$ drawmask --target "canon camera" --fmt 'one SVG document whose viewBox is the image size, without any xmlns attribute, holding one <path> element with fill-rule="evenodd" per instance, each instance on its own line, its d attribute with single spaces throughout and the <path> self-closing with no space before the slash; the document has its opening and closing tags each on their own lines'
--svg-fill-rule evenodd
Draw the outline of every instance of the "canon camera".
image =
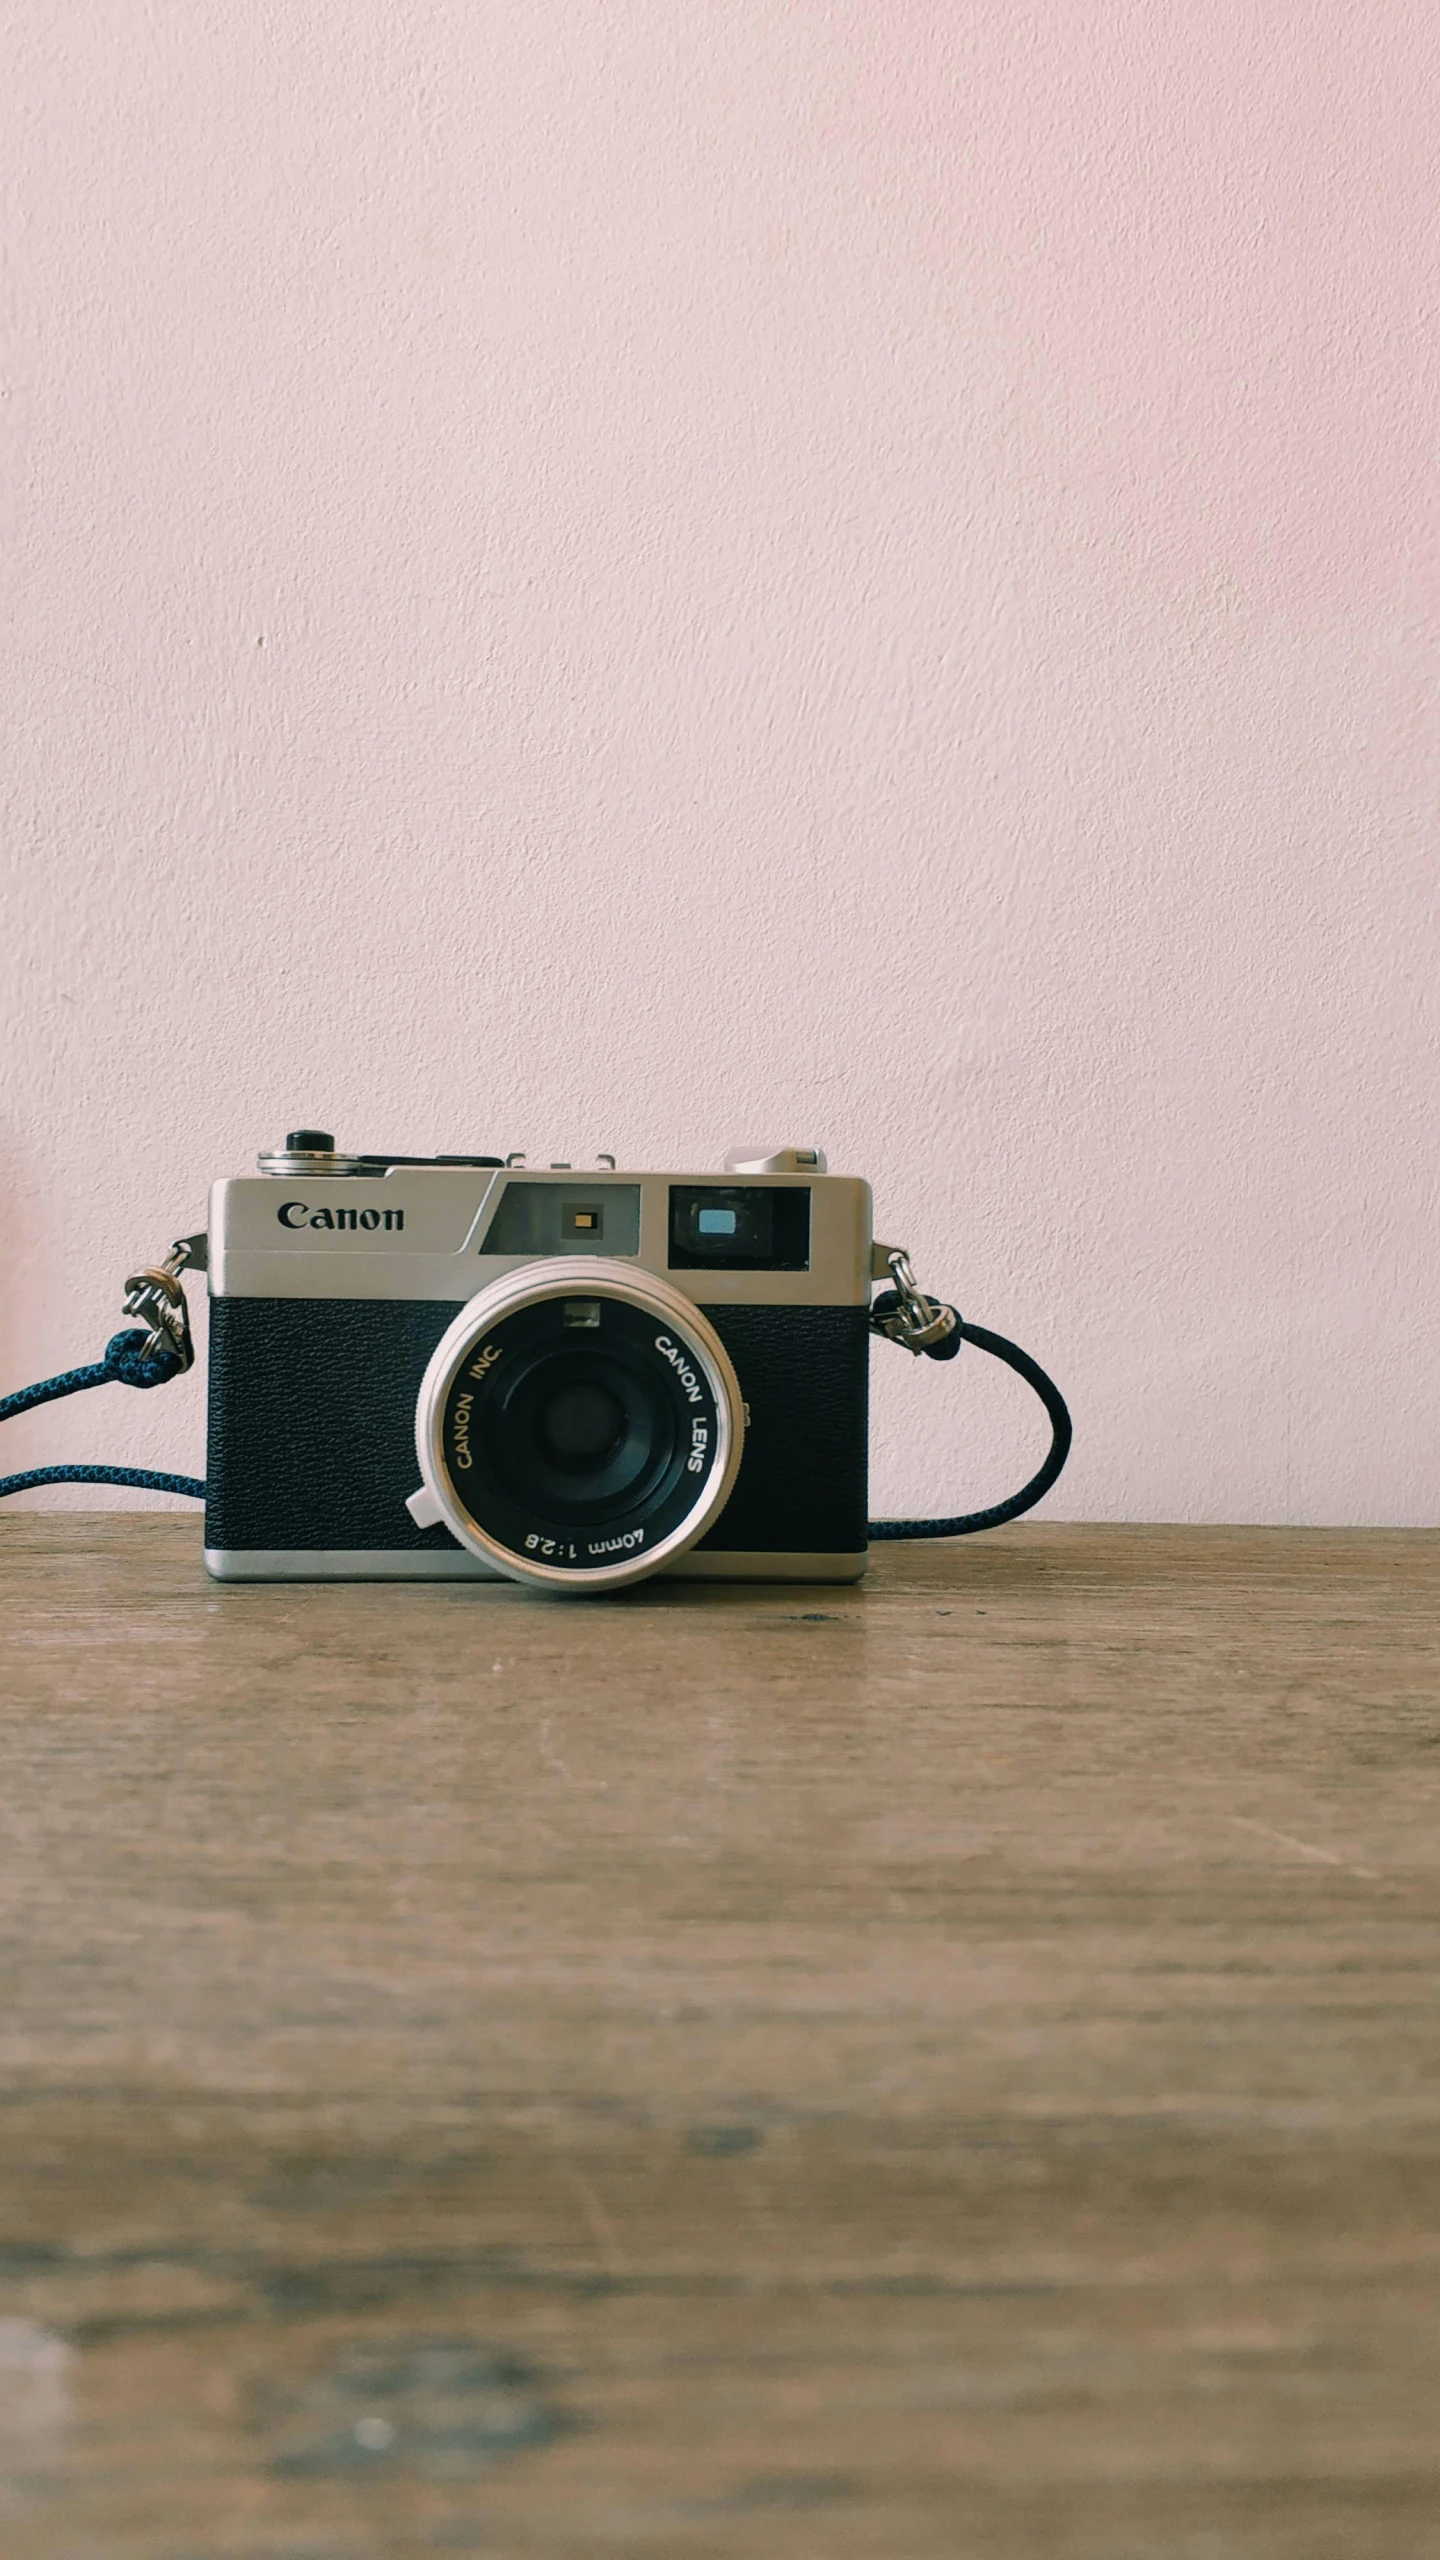
<svg viewBox="0 0 1440 2560">
<path fill-rule="evenodd" d="M 338 1154 L 327 1132 L 298 1131 L 250 1177 L 221 1181 L 213 1191 L 207 1250 L 211 1294 L 205 1560 L 219 1578 L 504 1576 L 566 1590 L 611 1588 L 663 1570 L 713 1578 L 853 1580 L 866 1566 L 867 1386 L 875 1255 L 868 1184 L 829 1173 L 818 1148 L 736 1150 L 718 1172 L 657 1173 L 454 1157 L 420 1160 Z"/>
</svg>

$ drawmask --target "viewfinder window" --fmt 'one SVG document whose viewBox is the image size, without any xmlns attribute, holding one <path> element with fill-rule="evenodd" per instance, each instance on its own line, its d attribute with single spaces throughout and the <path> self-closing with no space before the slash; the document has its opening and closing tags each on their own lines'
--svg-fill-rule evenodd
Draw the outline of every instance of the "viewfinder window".
<svg viewBox="0 0 1440 2560">
<path fill-rule="evenodd" d="M 670 1268 L 691 1269 L 802 1271 L 809 1267 L 810 1190 L 804 1185 L 676 1186 L 670 1192 Z"/>
</svg>

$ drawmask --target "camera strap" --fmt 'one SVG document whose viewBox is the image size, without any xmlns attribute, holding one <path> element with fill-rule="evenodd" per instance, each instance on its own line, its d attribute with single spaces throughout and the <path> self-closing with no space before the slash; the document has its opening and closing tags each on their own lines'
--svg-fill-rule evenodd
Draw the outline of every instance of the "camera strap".
<svg viewBox="0 0 1440 2560">
<path fill-rule="evenodd" d="M 207 1238 L 202 1235 L 178 1239 L 163 1262 L 132 1274 L 125 1284 L 123 1312 L 145 1318 L 144 1328 L 126 1329 L 113 1335 L 99 1361 L 55 1375 L 0 1399 L 0 1422 L 92 1387 L 117 1381 L 142 1390 L 165 1384 L 193 1366 L 194 1349 L 181 1273 L 207 1267 Z M 47 1485 L 61 1483 L 108 1484 L 204 1499 L 204 1480 L 145 1469 L 73 1463 L 35 1469 L 0 1478 L 0 1498 Z"/>
<path fill-rule="evenodd" d="M 1069 1453 L 1073 1429 L 1064 1399 L 1046 1373 L 1018 1345 L 961 1319 L 954 1308 L 921 1292 L 905 1249 L 877 1244 L 874 1250 L 874 1277 L 891 1279 L 869 1309 L 869 1328 L 881 1338 L 934 1361 L 950 1361 L 966 1342 L 1011 1368 L 1036 1393 L 1052 1423 L 1052 1444 L 1041 1467 L 1017 1493 L 986 1510 L 946 1517 L 870 1521 L 867 1529 L 870 1542 L 953 1538 L 997 1527 L 1031 1510 L 1058 1479 Z M 206 1268 L 207 1240 L 203 1235 L 178 1239 L 162 1262 L 133 1273 L 125 1284 L 124 1313 L 145 1321 L 112 1337 L 100 1360 L 50 1377 L 0 1399 L 0 1422 L 92 1387 L 118 1381 L 141 1390 L 163 1385 L 193 1366 L 194 1350 L 181 1274 Z M 0 1499 L 50 1484 L 106 1484 L 204 1499 L 205 1485 L 200 1479 L 138 1468 L 70 1463 L 0 1477 Z"/>
<path fill-rule="evenodd" d="M 866 1525 L 869 1542 L 955 1538 L 1001 1526 L 1033 1508 L 1058 1479 L 1070 1452 L 1072 1422 L 1065 1401 L 1051 1379 L 1028 1354 L 1007 1339 L 962 1319 L 954 1308 L 929 1298 L 919 1288 L 906 1249 L 881 1245 L 874 1248 L 874 1277 L 890 1274 L 892 1284 L 874 1300 L 870 1314 L 871 1331 L 917 1355 L 940 1361 L 952 1360 L 966 1341 L 1019 1374 L 1043 1404 L 1052 1425 L 1052 1443 L 1040 1468 L 1013 1496 L 984 1510 L 953 1516 L 871 1521 Z"/>
</svg>

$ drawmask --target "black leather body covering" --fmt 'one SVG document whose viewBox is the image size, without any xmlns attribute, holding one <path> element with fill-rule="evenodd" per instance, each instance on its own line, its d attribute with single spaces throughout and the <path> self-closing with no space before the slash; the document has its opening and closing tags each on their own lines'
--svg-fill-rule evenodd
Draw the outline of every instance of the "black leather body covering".
<svg viewBox="0 0 1440 2560">
<path fill-rule="evenodd" d="M 425 1368 L 459 1303 L 217 1297 L 210 1306 L 206 1547 L 215 1550 L 425 1550 L 455 1546 L 448 1528 L 417 1529 L 403 1506 L 420 1481 L 414 1446 L 414 1409 Z M 864 1306 L 724 1305 L 704 1309 L 731 1356 L 750 1417 L 741 1469 L 730 1502 L 701 1547 L 718 1551 L 857 1553 L 866 1545 L 869 1330 Z"/>
</svg>

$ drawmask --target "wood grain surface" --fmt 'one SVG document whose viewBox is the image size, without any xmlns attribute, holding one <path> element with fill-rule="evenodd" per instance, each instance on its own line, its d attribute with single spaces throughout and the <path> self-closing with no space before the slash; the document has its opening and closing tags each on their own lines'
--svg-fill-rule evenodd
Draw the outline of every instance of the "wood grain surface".
<svg viewBox="0 0 1440 2560">
<path fill-rule="evenodd" d="M 857 1590 L 645 1586 L 603 1605 L 544 1600 L 507 1586 L 210 1586 L 189 1518 L 30 1513 L 0 1519 L 4 1997 L 0 2129 L 0 2547 L 7 2560 L 397 2560 L 470 2553 L 616 2560 L 1435 2560 L 1440 2553 L 1440 2044 L 1436 1976 L 1440 1862 L 1440 1537 L 1424 1534 L 1023 1528 L 951 1549 L 884 1549 Z"/>
</svg>

